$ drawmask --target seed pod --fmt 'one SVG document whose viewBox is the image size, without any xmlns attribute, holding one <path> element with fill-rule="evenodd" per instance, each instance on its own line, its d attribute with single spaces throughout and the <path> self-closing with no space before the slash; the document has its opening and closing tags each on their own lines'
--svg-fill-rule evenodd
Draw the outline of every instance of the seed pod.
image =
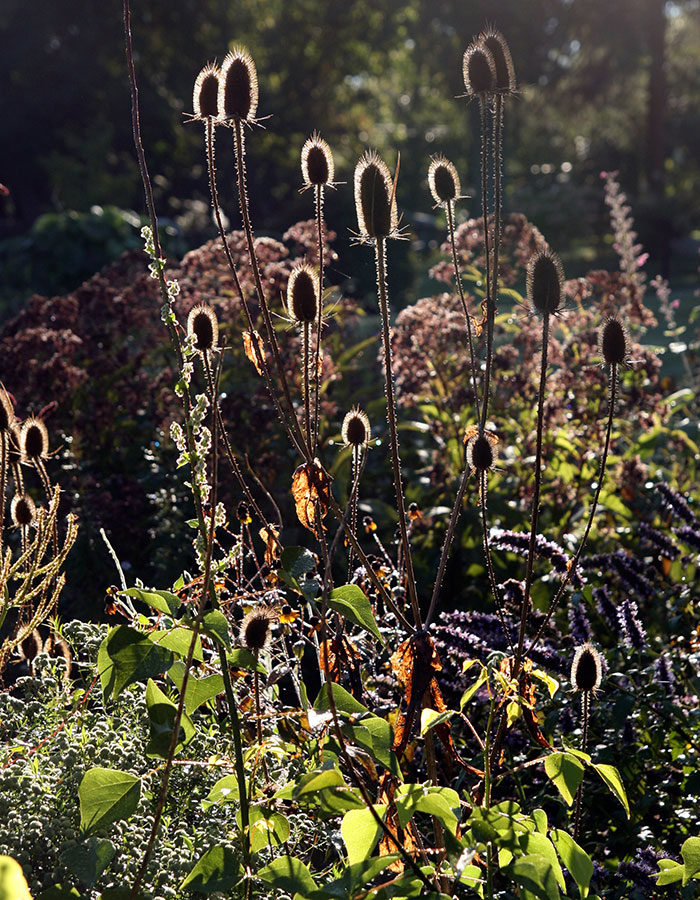
<svg viewBox="0 0 700 900">
<path fill-rule="evenodd" d="M 497 441 L 496 437 L 487 432 L 475 433 L 468 441 L 466 451 L 467 464 L 474 470 L 478 472 L 483 472 L 492 469 L 494 464 L 495 458 L 494 447 Z"/>
<path fill-rule="evenodd" d="M 11 504 L 11 518 L 14 525 L 20 527 L 27 527 L 32 525 L 35 519 L 36 514 L 36 510 L 34 502 L 28 494 L 16 494 L 13 498 Z"/>
<path fill-rule="evenodd" d="M 368 151 L 361 158 L 356 167 L 354 177 L 354 188 L 356 209 L 360 234 L 363 239 L 391 237 L 396 234 L 398 222 L 397 206 L 390 172 L 385 162 L 373 151 Z"/>
<path fill-rule="evenodd" d="M 314 133 L 304 144 L 301 153 L 301 168 L 305 186 L 327 186 L 333 184 L 334 172 L 334 162 L 332 153 L 326 141 L 322 139 L 318 133 Z"/>
<path fill-rule="evenodd" d="M 625 364 L 629 357 L 629 336 L 627 330 L 621 320 L 617 317 L 610 317 L 604 324 L 599 335 L 599 349 L 607 365 L 618 365 Z"/>
<path fill-rule="evenodd" d="M 194 115 L 196 119 L 217 118 L 218 112 L 219 70 L 214 64 L 207 64 L 199 73 L 195 82 L 193 94 L 193 101 Z"/>
<path fill-rule="evenodd" d="M 588 691 L 596 691 L 600 686 L 602 678 L 602 662 L 601 655 L 591 643 L 585 643 L 576 649 L 571 669 L 570 680 L 575 690 Z"/>
<path fill-rule="evenodd" d="M 342 438 L 346 446 L 352 446 L 355 448 L 362 446 L 367 447 L 369 442 L 371 433 L 369 420 L 365 412 L 356 407 L 345 415 L 342 427 Z"/>
<path fill-rule="evenodd" d="M 491 54 L 494 63 L 496 78 L 495 93 L 511 94 L 516 92 L 515 73 L 511 54 L 507 43 L 501 33 L 490 27 L 480 35 L 478 40 Z"/>
<path fill-rule="evenodd" d="M 244 48 L 236 48 L 224 58 L 219 77 L 218 98 L 218 115 L 221 120 L 229 120 L 250 121 L 254 120 L 258 102 L 258 84 L 256 68 L 252 58 Z"/>
<path fill-rule="evenodd" d="M 274 620 L 274 613 L 270 609 L 263 607 L 254 610 L 247 614 L 241 623 L 240 634 L 241 643 L 249 650 L 256 654 L 268 645 L 271 634 L 271 625 Z"/>
<path fill-rule="evenodd" d="M 319 282 L 316 273 L 309 265 L 302 264 L 295 267 L 290 274 L 287 287 L 287 295 L 286 302 L 289 315 L 296 323 L 309 324 L 317 321 L 319 309 Z"/>
<path fill-rule="evenodd" d="M 556 254 L 549 250 L 545 250 L 533 257 L 528 265 L 527 276 L 527 295 L 533 311 L 541 315 L 550 314 L 556 314 L 560 307 L 563 299 L 564 273 L 560 261 Z"/>
<path fill-rule="evenodd" d="M 491 52 L 480 42 L 476 41 L 469 46 L 463 55 L 463 77 L 467 95 L 471 98 L 477 96 L 483 99 L 487 95 L 495 92 L 497 85 L 496 67 Z"/>
<path fill-rule="evenodd" d="M 443 156 L 434 156 L 431 161 L 428 174 L 429 187 L 436 204 L 443 206 L 459 197 L 460 193 L 460 181 L 456 170 L 453 164 Z"/>
<path fill-rule="evenodd" d="M 25 460 L 31 460 L 44 459 L 48 458 L 49 446 L 48 432 L 44 423 L 41 419 L 32 416 L 23 423 L 20 433 L 20 450 L 22 455 Z"/>
<path fill-rule="evenodd" d="M 213 310 L 204 304 L 198 304 L 190 310 L 187 322 L 187 337 L 195 336 L 194 345 L 197 351 L 204 353 L 208 351 L 216 351 L 218 343 L 218 323 L 216 315 Z"/>
</svg>

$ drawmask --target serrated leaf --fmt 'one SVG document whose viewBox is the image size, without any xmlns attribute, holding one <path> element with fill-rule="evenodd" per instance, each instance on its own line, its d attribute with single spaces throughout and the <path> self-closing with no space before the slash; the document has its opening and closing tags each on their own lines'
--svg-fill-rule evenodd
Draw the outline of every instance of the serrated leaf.
<svg viewBox="0 0 700 900">
<path fill-rule="evenodd" d="M 214 674 L 197 679 L 190 671 L 187 685 L 185 703 L 185 710 L 190 717 L 198 707 L 224 692 L 224 681 L 222 675 Z M 184 677 L 185 663 L 177 660 L 168 671 L 168 675 L 180 692 Z"/>
<path fill-rule="evenodd" d="M 584 767 L 580 760 L 575 756 L 569 753 L 555 752 L 546 757 L 544 765 L 546 774 L 555 785 L 569 807 L 573 804 L 575 794 L 583 777 Z"/>
<path fill-rule="evenodd" d="M 165 614 L 172 616 L 176 614 L 180 607 L 181 601 L 176 595 L 168 591 L 147 591 L 137 588 L 131 588 L 123 592 L 123 593 L 130 597 L 137 599 L 156 610 Z"/>
<path fill-rule="evenodd" d="M 383 645 L 384 641 L 379 631 L 374 617 L 369 599 L 358 585 L 345 585 L 332 591 L 327 601 L 329 607 L 340 614 L 346 619 L 372 633 Z"/>
<path fill-rule="evenodd" d="M 176 627 L 171 629 L 162 631 L 157 631 L 151 634 L 150 638 L 153 643 L 159 646 L 165 647 L 177 654 L 184 659 L 188 654 L 193 635 L 192 629 L 183 627 Z M 197 635 L 194 646 L 193 659 L 198 662 L 203 662 L 203 654 L 201 642 L 199 635 Z"/>
<path fill-rule="evenodd" d="M 180 890 L 186 889 L 199 893 L 208 895 L 217 891 L 228 891 L 238 882 L 241 876 L 241 865 L 229 847 L 215 846 L 205 852 L 182 882 Z"/>
<path fill-rule="evenodd" d="M 352 865 L 369 858 L 378 843 L 382 830 L 371 811 L 366 808 L 351 810 L 344 815 L 341 825 L 341 833 L 348 855 L 348 864 Z M 383 820 L 386 816 L 386 804 L 375 804 L 374 809 Z"/>
<path fill-rule="evenodd" d="M 276 889 L 286 891 L 291 894 L 298 892 L 305 896 L 316 890 L 317 886 L 307 866 L 299 858 L 282 855 L 257 872 L 257 877 L 265 883 Z"/>
<path fill-rule="evenodd" d="M 617 798 L 625 809 L 627 818 L 630 818 L 630 810 L 624 786 L 618 771 L 614 766 L 605 764 L 595 764 L 591 763 L 592 767 L 596 770 L 611 791 Z"/>
<path fill-rule="evenodd" d="M 683 886 L 700 871 L 700 837 L 691 837 L 686 840 L 681 848 L 681 854 L 684 864 L 684 869 Z"/>
<path fill-rule="evenodd" d="M 590 881 L 594 870 L 593 864 L 590 857 L 567 832 L 559 829 L 553 829 L 551 833 L 551 839 L 561 859 L 577 886 L 582 900 L 588 897 Z"/>
<path fill-rule="evenodd" d="M 122 771 L 97 767 L 86 772 L 81 781 L 78 792 L 82 830 L 89 833 L 104 830 L 115 821 L 128 818 L 136 810 L 139 800 L 141 783 L 139 778 Z"/>
<path fill-rule="evenodd" d="M 115 700 L 128 685 L 137 682 L 143 682 L 164 672 L 173 664 L 173 654 L 168 648 L 154 644 L 147 635 L 129 626 L 123 625 L 112 628 L 100 646 L 98 654 L 98 664 L 103 692 L 105 698 L 111 693 Z"/>
</svg>

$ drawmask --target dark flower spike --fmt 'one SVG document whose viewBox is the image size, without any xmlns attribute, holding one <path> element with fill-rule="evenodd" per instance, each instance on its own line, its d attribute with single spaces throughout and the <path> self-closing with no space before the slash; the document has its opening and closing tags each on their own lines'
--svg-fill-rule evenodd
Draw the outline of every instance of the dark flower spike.
<svg viewBox="0 0 700 900">
<path fill-rule="evenodd" d="M 197 351 L 203 353 L 216 351 L 218 344 L 218 323 L 216 315 L 213 310 L 204 304 L 198 304 L 193 307 L 188 315 L 187 326 L 187 338 L 194 336 L 194 346 Z"/>
<path fill-rule="evenodd" d="M 370 438 L 371 431 L 369 419 L 364 411 L 356 407 L 344 416 L 341 433 L 344 444 L 356 448 L 362 447 L 367 448 Z"/>
<path fill-rule="evenodd" d="M 33 524 L 36 514 L 35 504 L 30 496 L 26 494 L 18 494 L 13 497 L 11 504 L 11 517 L 13 524 L 19 527 L 27 527 Z"/>
<path fill-rule="evenodd" d="M 306 264 L 300 264 L 295 267 L 290 274 L 287 287 L 286 303 L 289 316 L 295 323 L 306 324 L 311 324 L 317 321 L 318 316 L 319 290 L 318 278 L 313 268 Z"/>
<path fill-rule="evenodd" d="M 318 186 L 334 187 L 334 162 L 331 150 L 327 142 L 321 138 L 318 132 L 314 132 L 310 138 L 303 145 L 301 155 L 301 168 L 304 181 L 304 190 L 309 187 Z"/>
<path fill-rule="evenodd" d="M 481 44 L 491 53 L 495 69 L 496 83 L 493 93 L 508 94 L 514 94 L 516 90 L 516 82 L 513 61 L 508 45 L 501 33 L 489 25 L 476 41 Z"/>
<path fill-rule="evenodd" d="M 218 115 L 219 68 L 213 64 L 208 64 L 199 72 L 194 85 L 193 98 L 194 120 L 216 119 Z"/>
<path fill-rule="evenodd" d="M 226 56 L 222 64 L 219 77 L 218 100 L 218 118 L 220 122 L 237 121 L 254 122 L 258 103 L 258 82 L 256 68 L 252 58 L 245 48 L 237 47 Z"/>
<path fill-rule="evenodd" d="M 448 159 L 441 155 L 432 157 L 428 173 L 428 180 L 431 193 L 435 202 L 436 206 L 445 206 L 450 202 L 460 198 L 460 181 L 455 167 Z"/>
<path fill-rule="evenodd" d="M 606 365 L 624 365 L 630 362 L 630 342 L 628 332 L 622 321 L 617 317 L 611 317 L 606 320 L 600 331 L 599 340 L 599 351 L 604 360 Z"/>
<path fill-rule="evenodd" d="M 29 417 L 23 424 L 20 433 L 19 443 L 22 456 L 24 460 L 32 460 L 47 459 L 49 455 L 49 441 L 48 432 L 44 423 L 41 419 L 34 417 Z"/>
<path fill-rule="evenodd" d="M 483 98 L 494 93 L 497 87 L 497 79 L 496 68 L 491 51 L 479 41 L 475 41 L 466 50 L 463 57 L 463 78 L 468 98 L 478 97 Z"/>
<path fill-rule="evenodd" d="M 637 605 L 633 600 L 624 599 L 618 608 L 618 620 L 622 632 L 623 642 L 629 649 L 643 650 L 647 645 L 646 633 L 639 619 L 639 611 Z"/>
<path fill-rule="evenodd" d="M 527 296 L 533 312 L 542 315 L 555 315 L 560 309 L 563 298 L 564 276 L 563 268 L 557 255 L 548 249 L 534 256 L 527 267 Z"/>
<path fill-rule="evenodd" d="M 264 607 L 253 610 L 244 617 L 240 629 L 240 641 L 247 649 L 256 654 L 265 648 L 270 641 L 272 624 L 275 619 L 275 614 L 271 609 Z"/>
<path fill-rule="evenodd" d="M 586 692 L 595 692 L 601 685 L 603 669 L 601 655 L 592 644 L 587 642 L 576 649 L 571 668 L 570 679 L 575 690 Z"/>
<path fill-rule="evenodd" d="M 367 151 L 360 159 L 355 169 L 354 178 L 354 190 L 360 240 L 364 242 L 378 238 L 398 237 L 398 217 L 394 186 L 389 169 L 386 164 L 375 151 Z"/>
</svg>

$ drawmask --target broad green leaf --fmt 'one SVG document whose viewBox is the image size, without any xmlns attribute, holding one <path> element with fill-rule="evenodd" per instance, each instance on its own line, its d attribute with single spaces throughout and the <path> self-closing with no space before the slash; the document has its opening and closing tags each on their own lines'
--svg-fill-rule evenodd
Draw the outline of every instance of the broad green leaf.
<svg viewBox="0 0 700 900">
<path fill-rule="evenodd" d="M 383 644 L 384 641 L 379 631 L 374 617 L 369 599 L 358 585 L 346 585 L 333 590 L 328 598 L 327 603 L 330 608 L 344 616 L 344 618 L 358 625 L 371 633 Z"/>
<path fill-rule="evenodd" d="M 22 868 L 18 862 L 9 856 L 0 856 L 0 900 L 32 900 L 30 892 Z"/>
<path fill-rule="evenodd" d="M 551 839 L 563 863 L 576 883 L 582 900 L 588 897 L 590 881 L 594 871 L 592 862 L 589 856 L 567 832 L 559 829 L 553 829 L 551 833 Z"/>
<path fill-rule="evenodd" d="M 257 877 L 265 883 L 276 889 L 286 891 L 291 894 L 298 892 L 305 896 L 316 890 L 317 886 L 313 879 L 307 866 L 299 858 L 282 855 L 257 872 Z"/>
<path fill-rule="evenodd" d="M 618 771 L 614 766 L 605 764 L 591 764 L 606 784 L 610 790 L 618 799 L 624 808 L 628 819 L 630 816 L 630 810 L 624 786 Z"/>
<path fill-rule="evenodd" d="M 460 710 L 463 710 L 467 704 L 483 684 L 487 682 L 488 678 L 488 673 L 484 665 L 478 661 L 472 660 L 468 660 L 463 669 L 465 672 L 471 665 L 476 663 L 479 667 L 479 673 L 477 677 L 470 687 L 466 689 L 461 698 L 460 703 Z"/>
<path fill-rule="evenodd" d="M 37 896 L 36 900 L 81 900 L 81 896 L 77 888 L 66 885 L 66 887 L 59 883 L 43 891 Z M 141 900 L 140 894 L 137 900 Z"/>
<path fill-rule="evenodd" d="M 279 813 L 257 807 L 250 807 L 250 836 L 251 850 L 256 853 L 269 846 L 278 846 L 289 838 L 290 830 L 289 822 L 285 816 Z"/>
<path fill-rule="evenodd" d="M 230 649 L 231 645 L 228 620 L 220 610 L 210 610 L 204 615 L 201 627 L 202 632 L 214 639 L 228 649 Z"/>
<path fill-rule="evenodd" d="M 423 736 L 430 730 L 440 724 L 449 720 L 455 714 L 455 710 L 446 710 L 440 713 L 433 709 L 428 708 L 424 708 L 421 713 L 421 736 Z"/>
<path fill-rule="evenodd" d="M 686 840 L 681 848 L 681 855 L 683 859 L 685 871 L 683 881 L 683 886 L 700 871 L 700 837 L 691 837 Z"/>
<path fill-rule="evenodd" d="M 135 598 L 143 602 L 154 609 L 167 615 L 174 616 L 180 607 L 181 601 L 176 595 L 168 591 L 147 591 L 137 588 L 130 588 L 124 592 L 127 596 Z"/>
<path fill-rule="evenodd" d="M 584 767 L 580 760 L 569 753 L 556 752 L 546 757 L 544 765 L 546 774 L 555 785 L 568 806 L 572 806 L 576 791 L 583 777 Z"/>
<path fill-rule="evenodd" d="M 562 891 L 566 891 L 566 885 L 561 867 L 558 860 L 554 846 L 547 836 L 536 831 L 527 834 L 520 838 L 520 844 L 522 849 L 526 855 L 535 855 L 540 856 L 546 860 L 551 867 L 557 882 Z"/>
<path fill-rule="evenodd" d="M 399 781 L 403 781 L 403 775 L 395 754 L 392 750 L 393 736 L 390 724 L 384 719 L 375 715 L 361 717 L 359 722 L 364 728 L 368 729 L 372 736 L 374 757 L 391 772 Z"/>
<path fill-rule="evenodd" d="M 85 773 L 78 789 L 81 819 L 81 829 L 87 833 L 103 830 L 116 821 L 128 818 L 136 810 L 139 800 L 141 783 L 139 778 L 118 770 L 99 768 L 94 768 Z"/>
<path fill-rule="evenodd" d="M 406 784 L 399 786 L 395 794 L 395 800 L 400 826 L 404 829 L 412 816 L 417 812 L 422 812 L 437 817 L 453 835 L 456 831 L 458 820 L 453 810 L 460 808 L 460 802 L 459 795 L 450 788 L 419 784 Z"/>
<path fill-rule="evenodd" d="M 148 710 L 150 729 L 150 739 L 145 749 L 146 755 L 166 758 L 169 751 L 177 710 L 177 706 L 160 689 L 153 680 L 149 679 L 146 691 L 146 702 Z M 175 750 L 176 754 L 193 738 L 195 731 L 194 726 L 187 714 L 183 709 L 177 744 Z"/>
<path fill-rule="evenodd" d="M 391 854 L 386 856 L 372 858 L 344 867 L 341 877 L 333 881 L 325 883 L 322 888 L 316 895 L 341 900 L 353 896 L 354 892 L 368 883 L 395 861 L 401 858 L 399 854 Z"/>
<path fill-rule="evenodd" d="M 368 709 L 364 706 L 342 687 L 334 683 L 332 685 L 332 693 L 335 706 L 337 711 L 349 714 L 367 713 Z M 314 703 L 314 709 L 317 711 L 326 711 L 330 709 L 330 703 L 328 695 L 328 683 L 325 683 L 321 688 Z"/>
<path fill-rule="evenodd" d="M 548 828 L 548 819 L 546 813 L 543 809 L 538 808 L 533 811 L 532 816 L 536 826 L 537 831 L 546 835 Z"/>
<path fill-rule="evenodd" d="M 363 808 L 349 811 L 344 815 L 341 825 L 341 834 L 346 847 L 349 865 L 361 862 L 370 857 L 380 838 L 382 830 L 369 809 Z M 374 809 L 382 819 L 386 819 L 386 804 L 375 804 Z"/>
<path fill-rule="evenodd" d="M 229 666 L 233 668 L 246 669 L 253 671 L 257 670 L 261 674 L 267 674 L 264 666 L 255 658 L 254 654 L 245 648 L 236 648 L 227 653 L 227 659 Z"/>
<path fill-rule="evenodd" d="M 660 859 L 658 863 L 660 870 L 656 875 L 658 886 L 665 886 L 683 880 L 685 873 L 685 869 L 684 865 L 680 864 L 673 860 L 667 859 Z"/>
<path fill-rule="evenodd" d="M 208 895 L 218 891 L 229 891 L 239 880 L 242 874 L 240 864 L 236 857 L 229 848 L 221 846 L 214 846 L 205 852 L 182 882 L 180 890 L 186 889 L 199 893 Z"/>
<path fill-rule="evenodd" d="M 111 629 L 100 647 L 98 655 L 98 664 L 103 692 L 105 698 L 111 693 L 115 700 L 128 685 L 137 682 L 143 682 L 164 672 L 170 667 L 173 661 L 173 653 L 164 646 L 158 646 L 151 641 L 148 636 L 129 626 L 123 625 Z"/>
<path fill-rule="evenodd" d="M 560 900 L 560 894 L 554 869 L 548 859 L 537 854 L 529 854 L 515 859 L 510 867 L 514 880 L 523 888 L 542 900 Z"/>
<path fill-rule="evenodd" d="M 206 811 L 213 805 L 217 805 L 238 800 L 239 796 L 239 789 L 236 775 L 227 775 L 217 781 L 211 789 L 207 797 L 202 803 L 203 810 Z"/>
<path fill-rule="evenodd" d="M 190 670 L 186 691 L 185 708 L 188 715 L 192 714 L 198 707 L 224 692 L 224 681 L 222 675 L 214 674 L 197 679 Z M 181 692 L 184 675 L 185 665 L 183 661 L 176 661 L 170 669 L 168 675 Z"/>
<path fill-rule="evenodd" d="M 193 634 L 191 629 L 183 627 L 175 627 L 175 628 L 163 631 L 155 631 L 150 637 L 154 644 L 167 648 L 177 654 L 184 659 L 187 657 L 192 640 Z M 198 662 L 203 662 L 203 654 L 200 636 L 197 635 L 194 648 L 193 659 Z"/>
<path fill-rule="evenodd" d="M 312 553 L 307 549 L 303 547 L 289 547 L 282 552 L 280 565 L 282 570 L 288 574 L 292 579 L 298 579 L 300 575 L 306 574 L 314 568 L 316 564 L 316 559 Z"/>
<path fill-rule="evenodd" d="M 116 851 L 111 841 L 93 836 L 85 843 L 66 847 L 60 854 L 60 861 L 67 869 L 88 887 L 92 887 L 102 874 L 111 861 Z"/>
<path fill-rule="evenodd" d="M 484 880 L 482 870 L 476 865 L 470 864 L 465 867 L 462 872 L 459 879 L 460 883 L 465 884 L 477 892 L 480 897 L 483 897 L 483 888 Z"/>
</svg>

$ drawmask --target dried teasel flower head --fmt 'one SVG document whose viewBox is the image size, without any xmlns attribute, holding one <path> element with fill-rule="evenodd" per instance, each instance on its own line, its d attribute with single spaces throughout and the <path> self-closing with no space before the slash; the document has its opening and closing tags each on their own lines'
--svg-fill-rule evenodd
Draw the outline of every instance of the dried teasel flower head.
<svg viewBox="0 0 700 900">
<path fill-rule="evenodd" d="M 218 101 L 218 118 L 222 121 L 234 120 L 250 122 L 254 121 L 258 103 L 258 82 L 256 69 L 253 59 L 245 48 L 237 47 L 226 56 L 222 64 L 219 76 Z"/>
<path fill-rule="evenodd" d="M 630 352 L 630 341 L 628 331 L 619 317 L 610 317 L 604 322 L 599 335 L 599 351 L 607 365 L 623 365 L 629 362 Z"/>
<path fill-rule="evenodd" d="M 428 178 L 430 190 L 436 205 L 444 206 L 448 203 L 459 198 L 460 194 L 460 181 L 454 165 L 442 155 L 432 157 L 428 173 Z"/>
<path fill-rule="evenodd" d="M 527 296 L 533 312 L 543 315 L 555 315 L 559 310 L 563 301 L 564 281 L 564 273 L 560 260 L 556 254 L 547 249 L 537 254 L 531 259 L 527 269 Z"/>
<path fill-rule="evenodd" d="M 242 621 L 240 628 L 240 641 L 247 649 L 256 654 L 265 648 L 271 639 L 271 626 L 275 618 L 274 612 L 266 607 L 260 607 L 247 614 Z"/>
<path fill-rule="evenodd" d="M 204 304 L 197 304 L 190 311 L 187 321 L 187 338 L 194 336 L 194 346 L 197 351 L 203 353 L 216 351 L 218 343 L 218 323 L 216 315 L 212 309 Z"/>
<path fill-rule="evenodd" d="M 11 398 L 2 384 L 0 384 L 0 432 L 7 433 L 12 432 L 15 421 L 14 410 Z"/>
<path fill-rule="evenodd" d="M 498 443 L 498 438 L 492 432 L 486 431 L 480 432 L 475 426 L 466 430 L 464 438 L 466 445 L 466 456 L 467 462 L 471 469 L 479 473 L 493 469 L 495 461 L 495 449 Z"/>
<path fill-rule="evenodd" d="M 313 268 L 307 264 L 298 264 L 290 273 L 287 286 L 286 304 L 289 316 L 294 322 L 302 324 L 309 324 L 317 321 L 319 310 L 319 279 Z"/>
<path fill-rule="evenodd" d="M 200 120 L 217 118 L 218 114 L 219 70 L 215 64 L 207 64 L 199 73 L 196 79 L 193 92 L 193 100 L 194 118 Z"/>
<path fill-rule="evenodd" d="M 602 679 L 603 667 L 601 655 L 593 645 L 587 642 L 576 649 L 571 668 L 570 679 L 574 689 L 586 692 L 595 692 L 600 686 Z"/>
<path fill-rule="evenodd" d="M 36 510 L 34 502 L 28 494 L 16 494 L 13 498 L 11 504 L 11 518 L 14 525 L 20 527 L 26 527 L 30 526 L 34 523 L 36 515 Z"/>
<path fill-rule="evenodd" d="M 495 92 L 497 87 L 497 76 L 495 63 L 491 51 L 478 39 L 469 45 L 463 56 L 463 78 L 468 98 L 478 97 L 483 98 Z"/>
<path fill-rule="evenodd" d="M 355 169 L 354 178 L 354 193 L 360 238 L 364 240 L 392 237 L 397 236 L 398 218 L 395 194 L 390 172 L 386 164 L 375 151 L 367 151 L 360 159 Z"/>
<path fill-rule="evenodd" d="M 47 428 L 42 420 L 36 417 L 32 416 L 27 419 L 23 423 L 20 431 L 19 442 L 20 451 L 24 460 L 35 460 L 48 458 L 49 452 L 49 440 Z"/>
<path fill-rule="evenodd" d="M 314 132 L 310 138 L 303 145 L 301 155 L 301 169 L 305 187 L 318 186 L 332 186 L 334 175 L 334 162 L 331 150 L 326 141 L 321 138 L 318 132 Z"/>
<path fill-rule="evenodd" d="M 495 93 L 512 94 L 516 92 L 516 81 L 512 57 L 507 43 L 501 33 L 489 25 L 477 40 L 491 53 L 494 64 L 496 77 Z"/>
<path fill-rule="evenodd" d="M 351 446 L 354 448 L 367 447 L 370 439 L 371 432 L 369 419 L 364 411 L 357 407 L 355 407 L 345 415 L 342 426 L 342 438 L 346 446 Z"/>
</svg>

